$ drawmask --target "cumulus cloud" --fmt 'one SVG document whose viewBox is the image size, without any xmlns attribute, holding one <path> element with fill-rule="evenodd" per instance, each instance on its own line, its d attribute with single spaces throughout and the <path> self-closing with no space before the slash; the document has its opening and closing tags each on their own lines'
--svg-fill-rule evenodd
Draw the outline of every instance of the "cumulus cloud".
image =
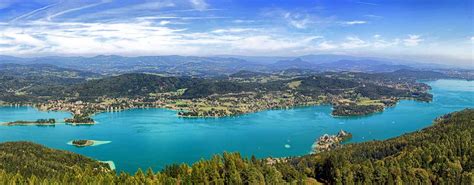
<svg viewBox="0 0 474 185">
<path fill-rule="evenodd" d="M 56 23 L 40 21 L 36 21 L 21 26 L 17 25 L 0 26 L 0 31 L 4 34 L 0 35 L 0 43 L 10 43 L 0 46 L 0 52 L 7 54 L 23 54 L 27 55 L 52 54 L 57 53 L 75 55 L 108 54 L 138 55 L 143 54 L 172 54 L 195 55 L 226 53 L 254 54 L 273 51 L 283 52 L 291 50 L 301 50 L 318 37 L 313 36 L 307 37 L 288 37 L 256 28 L 234 28 L 218 29 L 206 32 L 189 32 L 185 29 L 170 28 L 165 26 L 169 23 L 157 24 L 146 21 L 123 23 L 86 23 L 68 22 Z"/>
<path fill-rule="evenodd" d="M 56 54 L 77 55 L 111 54 L 130 55 L 166 55 L 170 54 L 195 55 L 233 54 L 254 55 L 261 55 L 265 53 L 273 54 L 277 53 L 294 54 L 304 54 L 322 51 L 345 51 L 363 49 L 379 49 L 398 46 L 400 44 L 406 44 L 407 39 L 401 40 L 397 38 L 393 39 L 387 39 L 378 34 L 366 39 L 356 36 L 348 36 L 344 40 L 336 41 L 319 36 L 300 34 L 302 35 L 289 35 L 284 32 L 258 27 L 229 27 L 197 32 L 183 28 L 174 27 L 172 21 L 162 20 L 156 22 L 149 19 L 137 19 L 133 22 L 114 22 L 104 23 L 64 22 L 34 21 L 21 24 L 0 24 L 0 53 L 18 55 L 52 55 Z M 420 37 L 411 36 L 410 40 L 421 40 Z"/>
<path fill-rule="evenodd" d="M 408 35 L 408 38 L 404 39 L 403 41 L 405 46 L 418 46 L 420 42 L 424 41 L 423 40 L 420 35 Z"/>
</svg>

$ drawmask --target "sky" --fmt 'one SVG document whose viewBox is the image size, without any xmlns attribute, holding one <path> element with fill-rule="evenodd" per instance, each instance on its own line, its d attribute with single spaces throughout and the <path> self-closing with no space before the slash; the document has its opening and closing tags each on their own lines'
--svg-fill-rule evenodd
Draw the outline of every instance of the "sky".
<svg viewBox="0 0 474 185">
<path fill-rule="evenodd" d="M 59 55 L 74 56 L 86 56 L 114 54 L 128 56 L 151 55 L 195 55 L 199 56 L 218 55 L 279 56 L 295 56 L 313 54 L 343 54 L 374 57 L 395 56 L 401 58 L 431 58 L 439 61 L 473 64 L 474 58 L 474 9 L 472 0 L 173 0 L 7 0 L 0 0 L 0 55 L 29 56 Z"/>
</svg>

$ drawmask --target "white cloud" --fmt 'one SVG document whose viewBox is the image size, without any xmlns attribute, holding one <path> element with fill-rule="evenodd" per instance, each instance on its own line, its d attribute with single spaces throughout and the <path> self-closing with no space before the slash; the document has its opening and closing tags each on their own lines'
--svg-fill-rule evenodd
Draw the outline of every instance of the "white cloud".
<svg viewBox="0 0 474 185">
<path fill-rule="evenodd" d="M 383 39 L 377 38 L 371 43 L 372 48 L 377 49 L 385 48 L 399 45 L 400 41 L 400 39 L 394 39 L 390 41 L 387 41 Z"/>
<path fill-rule="evenodd" d="M 419 45 L 419 43 L 423 41 L 423 40 L 420 35 L 408 35 L 408 38 L 404 39 L 403 41 L 405 46 L 415 46 Z"/>
<path fill-rule="evenodd" d="M 350 21 L 344 22 L 344 24 L 349 25 L 354 25 L 365 24 L 369 23 L 367 21 L 355 20 L 354 21 Z"/>
<path fill-rule="evenodd" d="M 209 5 L 204 1 L 206 0 L 190 0 L 191 3 L 194 8 L 199 10 L 203 10 L 207 9 Z"/>
<path fill-rule="evenodd" d="M 67 20 L 71 21 L 82 22 L 88 20 L 104 19 L 109 20 L 116 20 L 120 21 L 134 19 L 167 19 L 180 18 L 175 15 L 167 15 L 169 14 L 163 15 L 157 14 L 159 10 L 166 8 L 174 7 L 177 5 L 172 2 L 166 1 L 157 1 L 147 2 L 118 7 L 119 8 L 112 8 L 106 9 L 96 12 L 92 12 L 84 14 L 75 18 L 70 18 Z M 154 12 L 153 16 L 149 14 L 143 15 L 143 12 Z"/>
<path fill-rule="evenodd" d="M 299 29 L 303 29 L 307 28 L 308 24 L 312 23 L 308 15 L 307 15 L 296 13 L 285 12 L 283 16 L 288 23 L 292 26 Z"/>
<path fill-rule="evenodd" d="M 365 15 L 363 16 L 371 19 L 372 19 L 379 20 L 377 19 L 381 19 L 384 17 L 382 16 L 370 14 Z"/>
<path fill-rule="evenodd" d="M 311 41 L 321 37 L 315 36 L 297 36 L 291 37 L 260 28 L 234 28 L 218 29 L 206 32 L 191 32 L 185 29 L 178 29 L 166 27 L 169 23 L 164 21 L 157 24 L 144 20 L 137 22 L 115 23 L 89 23 L 67 22 L 55 22 L 37 21 L 20 24 L 0 26 L 0 53 L 18 55 L 84 55 L 107 54 L 136 55 L 159 55 L 176 54 L 187 55 L 226 54 L 243 54 L 254 55 L 264 53 L 288 53 L 300 51 L 311 45 Z"/>
<path fill-rule="evenodd" d="M 369 46 L 369 44 L 365 41 L 359 38 L 360 37 L 351 36 L 349 37 L 347 37 L 345 42 L 341 44 L 342 47 L 347 49 L 351 49 L 365 47 Z"/>
<path fill-rule="evenodd" d="M 10 22 L 14 22 L 22 19 L 27 18 L 37 13 L 50 8 L 55 6 L 59 4 L 57 3 L 53 3 L 55 4 L 52 4 L 36 9 L 25 14 L 19 16 L 10 21 Z"/>
<path fill-rule="evenodd" d="M 100 2 L 96 3 L 82 6 L 74 8 L 64 10 L 53 14 L 48 16 L 47 19 L 48 20 L 50 20 L 56 17 L 73 12 L 78 11 L 89 8 L 101 5 L 107 3 L 111 2 L 113 0 L 103 0 Z"/>
<path fill-rule="evenodd" d="M 257 29 L 247 28 L 232 28 L 228 29 L 217 29 L 210 32 L 215 33 L 221 34 L 224 33 L 238 33 L 254 31 L 258 31 Z"/>
<path fill-rule="evenodd" d="M 470 41 L 474 43 L 474 36 L 470 38 Z"/>
<path fill-rule="evenodd" d="M 373 6 L 377 6 L 379 4 L 367 2 L 358 1 L 358 2 L 355 3 L 361 4 Z"/>
<path fill-rule="evenodd" d="M 324 41 L 322 42 L 318 45 L 319 49 L 323 50 L 327 50 L 336 49 L 338 46 L 327 41 Z"/>
<path fill-rule="evenodd" d="M 253 23 L 256 21 L 252 20 L 244 20 L 239 19 L 235 20 L 232 22 L 240 24 L 243 23 Z"/>
<path fill-rule="evenodd" d="M 252 55 L 260 55 L 280 53 L 288 55 L 293 54 L 297 55 L 318 52 L 356 51 L 361 49 L 368 50 L 374 50 L 392 47 L 396 48 L 399 44 L 406 44 L 406 40 L 383 38 L 380 34 L 366 39 L 355 36 L 350 36 L 341 41 L 329 40 L 321 36 L 314 36 L 306 34 L 288 34 L 278 29 L 271 29 L 259 27 L 229 27 L 200 32 L 189 30 L 185 28 L 175 28 L 167 27 L 171 24 L 175 25 L 174 20 L 161 20 L 157 22 L 147 19 L 135 19 L 135 22 L 86 23 L 76 22 L 58 22 L 36 21 L 19 24 L 0 25 L 0 53 L 18 55 L 83 55 L 106 54 L 135 55 L 166 55 L 170 54 L 195 55 L 233 54 Z M 418 37 L 411 36 L 411 40 L 422 40 Z"/>
<path fill-rule="evenodd" d="M 160 23 L 158 24 L 163 26 L 171 23 L 171 21 L 163 20 L 159 22 Z"/>
</svg>

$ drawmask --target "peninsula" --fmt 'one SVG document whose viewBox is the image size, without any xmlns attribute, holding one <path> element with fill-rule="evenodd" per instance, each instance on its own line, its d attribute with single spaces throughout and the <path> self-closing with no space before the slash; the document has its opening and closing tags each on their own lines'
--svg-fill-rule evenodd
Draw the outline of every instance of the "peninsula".
<svg viewBox="0 0 474 185">
<path fill-rule="evenodd" d="M 340 143 L 348 140 L 352 138 L 352 134 L 343 130 L 341 130 L 336 134 L 338 135 L 331 135 L 325 134 L 322 136 L 320 136 L 318 140 L 316 140 L 312 147 L 312 152 L 310 153 L 316 153 L 329 151 L 337 148 L 341 146 Z"/>
</svg>

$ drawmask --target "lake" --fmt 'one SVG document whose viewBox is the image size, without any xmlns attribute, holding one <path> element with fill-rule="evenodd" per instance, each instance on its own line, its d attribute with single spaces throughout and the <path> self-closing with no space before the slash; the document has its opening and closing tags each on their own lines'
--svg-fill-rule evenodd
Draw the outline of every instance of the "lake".
<svg viewBox="0 0 474 185">
<path fill-rule="evenodd" d="M 174 110 L 162 109 L 134 109 L 121 112 L 102 113 L 92 117 L 99 123 L 92 126 L 71 126 L 67 125 L 45 126 L 0 126 L 0 141 L 32 141 L 54 148 L 67 150 L 104 161 L 114 161 L 117 169 L 129 172 L 134 172 L 139 168 L 146 168 L 151 167 L 155 170 L 159 170 L 168 164 L 177 163 L 191 163 L 203 158 L 209 158 L 224 151 L 237 151 L 246 156 L 254 155 L 261 158 L 271 156 L 275 157 L 296 156 L 308 154 L 315 139 L 324 133 L 335 134 L 341 129 L 351 132 L 354 136 L 350 142 L 359 142 L 385 139 L 421 129 L 431 125 L 433 119 L 444 114 L 455 111 L 474 107 L 474 81 L 452 80 L 438 80 L 427 83 L 433 88 L 434 101 L 427 103 L 405 100 L 398 103 L 395 107 L 387 108 L 384 112 L 362 117 L 338 118 L 330 116 L 332 106 L 320 106 L 304 107 L 281 110 L 270 110 L 233 117 L 197 119 L 179 118 Z M 59 121 L 71 115 L 65 112 L 40 112 L 30 107 L 0 107 L 0 122 L 4 122 L 20 120 L 34 120 L 42 118 L 55 118 Z M 82 148 L 77 148 L 66 143 L 75 139 L 87 139 L 111 142 L 106 144 Z"/>
</svg>

